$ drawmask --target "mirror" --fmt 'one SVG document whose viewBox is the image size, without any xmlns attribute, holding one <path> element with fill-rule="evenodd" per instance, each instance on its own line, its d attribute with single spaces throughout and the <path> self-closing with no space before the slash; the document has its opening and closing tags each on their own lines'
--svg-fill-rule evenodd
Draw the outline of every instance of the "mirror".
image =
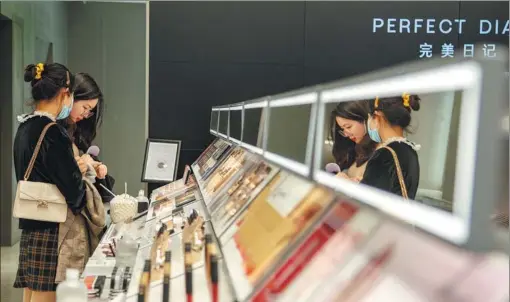
<svg viewBox="0 0 510 302">
<path fill-rule="evenodd" d="M 267 151 L 276 154 L 285 158 L 293 160 L 299 163 L 305 164 L 306 160 L 306 152 L 311 115 L 312 108 L 311 104 L 298 105 L 281 107 L 271 107 L 269 117 L 269 128 L 267 142 Z"/>
<path fill-rule="evenodd" d="M 210 129 L 214 131 L 216 131 L 218 130 L 219 112 L 215 110 L 214 110 L 212 111 L 211 112 L 211 116 Z"/>
<path fill-rule="evenodd" d="M 241 139 L 242 125 L 242 110 L 232 110 L 231 108 L 230 115 L 230 138 L 235 139 L 240 141 Z"/>
<path fill-rule="evenodd" d="M 219 123 L 218 132 L 227 136 L 228 136 L 228 131 L 229 115 L 229 111 L 225 110 L 221 110 L 220 112 L 219 110 L 219 119 L 220 117 Z"/>
<path fill-rule="evenodd" d="M 262 148 L 262 137 L 264 124 L 263 122 L 264 118 L 264 114 L 265 108 L 251 108 L 245 107 L 244 119 L 243 134 L 243 142 L 249 145 L 257 147 Z"/>
<path fill-rule="evenodd" d="M 410 100 L 407 104 L 401 96 L 375 98 L 371 99 L 326 104 L 324 112 L 322 160 L 321 168 L 326 171 L 352 181 L 361 183 L 402 196 L 407 194 L 410 199 L 448 212 L 452 211 L 455 190 L 456 186 L 455 179 L 460 117 L 462 100 L 462 91 L 448 91 L 409 96 Z M 378 128 L 377 134 L 381 139 L 380 143 L 375 142 L 370 136 L 367 130 L 367 116 L 373 114 L 372 127 Z M 399 169 L 393 156 L 393 151 L 398 158 Z M 398 170 L 402 171 L 402 184 L 398 175 Z M 377 110 L 373 109 L 377 101 Z"/>
<path fill-rule="evenodd" d="M 497 159 L 502 149 L 498 148 L 494 136 L 498 127 L 500 109 L 497 101 L 503 99 L 503 81 L 496 76 L 506 66 L 490 62 L 472 60 L 447 63 L 436 62 L 408 64 L 354 79 L 330 84 L 322 90 L 318 116 L 318 126 L 315 144 L 315 151 L 313 176 L 316 181 L 393 217 L 457 245 L 461 245 L 474 250 L 485 250 L 491 247 L 490 218 L 494 210 L 493 206 L 500 199 L 497 195 L 500 179 L 495 172 L 501 163 Z"/>
</svg>

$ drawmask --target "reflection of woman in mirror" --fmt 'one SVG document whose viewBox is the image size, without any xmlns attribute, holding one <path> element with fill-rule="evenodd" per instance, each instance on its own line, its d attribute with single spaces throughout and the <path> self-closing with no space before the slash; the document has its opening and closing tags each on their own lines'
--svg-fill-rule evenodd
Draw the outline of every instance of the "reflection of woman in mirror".
<svg viewBox="0 0 510 302">
<path fill-rule="evenodd" d="M 420 107 L 420 98 L 415 95 L 403 94 L 402 96 L 385 98 L 377 98 L 369 103 L 370 109 L 367 125 L 367 130 L 370 137 L 373 141 L 379 144 L 377 149 L 367 164 L 361 183 L 373 186 L 386 191 L 401 195 L 405 198 L 414 199 L 418 188 L 420 170 L 417 152 L 419 146 L 407 140 L 404 136 L 404 131 L 408 132 L 407 130 L 411 121 L 411 110 L 417 111 Z"/>
<path fill-rule="evenodd" d="M 365 171 L 367 161 L 375 150 L 377 143 L 371 140 L 368 135 L 366 128 L 366 122 L 369 112 L 369 101 L 351 101 L 349 102 L 342 102 L 338 104 L 331 114 L 331 136 L 333 139 L 333 155 L 337 163 L 342 171 L 336 176 L 347 178 L 358 181 L 360 181 Z"/>
</svg>

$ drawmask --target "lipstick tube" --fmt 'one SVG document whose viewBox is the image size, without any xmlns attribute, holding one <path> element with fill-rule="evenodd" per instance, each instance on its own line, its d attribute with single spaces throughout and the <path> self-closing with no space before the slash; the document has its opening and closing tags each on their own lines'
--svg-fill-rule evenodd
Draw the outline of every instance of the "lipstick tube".
<svg viewBox="0 0 510 302">
<path fill-rule="evenodd" d="M 108 243 L 110 250 L 111 253 L 113 257 L 117 257 L 116 256 L 115 250 L 112 244 L 110 243 Z"/>
<path fill-rule="evenodd" d="M 191 247 L 191 243 L 187 242 L 186 244 L 185 242 L 185 260 L 185 288 L 187 300 L 187 302 L 192 302 L 193 300 L 193 287 L 192 262 Z"/>
<path fill-rule="evenodd" d="M 218 268 L 218 260 L 217 255 L 213 254 L 212 254 L 210 258 L 210 270 L 211 290 L 211 301 L 214 302 L 218 302 L 219 300 L 219 296 L 218 283 L 219 279 Z"/>
<path fill-rule="evenodd" d="M 148 295 L 150 288 L 150 275 L 151 263 L 150 259 L 146 260 L 145 261 L 144 266 L 139 286 L 138 298 L 138 302 L 144 302 L 149 301 L 148 299 Z"/>
<path fill-rule="evenodd" d="M 206 234 L 205 237 L 205 242 L 204 255 L 206 275 L 208 279 L 209 277 L 209 273 L 208 275 L 210 264 L 210 251 L 212 243 L 212 234 Z"/>
<path fill-rule="evenodd" d="M 163 283 L 163 302 L 169 302 L 170 300 L 171 280 L 171 251 L 166 251 L 165 254 L 164 274 Z"/>
</svg>

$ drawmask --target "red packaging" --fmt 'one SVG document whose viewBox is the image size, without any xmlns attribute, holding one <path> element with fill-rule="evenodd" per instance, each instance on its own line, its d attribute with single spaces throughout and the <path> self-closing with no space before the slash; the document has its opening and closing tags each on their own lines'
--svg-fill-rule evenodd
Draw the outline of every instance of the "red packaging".
<svg viewBox="0 0 510 302">
<path fill-rule="evenodd" d="M 324 220 L 317 229 L 310 234 L 305 240 L 280 267 L 273 276 L 270 277 L 262 288 L 257 294 L 252 301 L 256 302 L 271 301 L 274 296 L 282 292 L 303 269 L 328 240 L 350 220 L 358 210 L 358 207 L 348 202 L 339 202 L 327 215 Z"/>
</svg>

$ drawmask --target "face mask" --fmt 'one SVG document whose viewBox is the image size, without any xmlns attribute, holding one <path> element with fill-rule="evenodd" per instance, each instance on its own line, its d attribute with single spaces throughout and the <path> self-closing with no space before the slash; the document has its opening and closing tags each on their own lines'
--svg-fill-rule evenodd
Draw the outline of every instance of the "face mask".
<svg viewBox="0 0 510 302">
<path fill-rule="evenodd" d="M 62 120 L 67 118 L 70 114 L 71 113 L 74 101 L 74 95 L 71 95 L 71 104 L 69 105 L 64 105 L 62 109 L 58 115 L 57 118 L 57 120 Z"/>
<path fill-rule="evenodd" d="M 367 128 L 369 137 L 375 142 L 377 143 L 381 143 L 382 141 L 379 134 L 377 129 L 371 129 L 370 126 L 370 120 L 372 119 L 370 116 L 369 119 L 367 121 Z"/>
</svg>

